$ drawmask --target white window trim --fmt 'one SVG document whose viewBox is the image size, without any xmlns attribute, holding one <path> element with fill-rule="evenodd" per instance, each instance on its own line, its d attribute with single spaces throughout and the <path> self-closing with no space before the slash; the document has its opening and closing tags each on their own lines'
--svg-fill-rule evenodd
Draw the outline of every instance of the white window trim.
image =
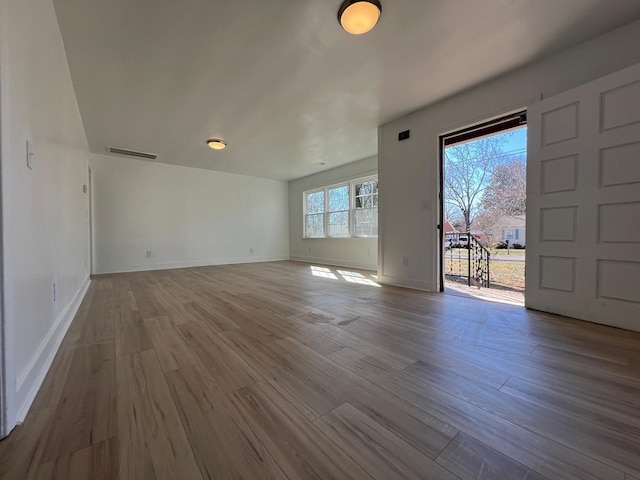
<svg viewBox="0 0 640 480">
<path fill-rule="evenodd" d="M 303 239 L 334 239 L 357 238 L 377 238 L 379 235 L 361 236 L 355 235 L 355 220 L 356 204 L 355 186 L 356 184 L 379 179 L 377 174 L 350 180 L 315 188 L 303 192 Z M 349 204 L 348 217 L 349 235 L 343 235 L 329 236 L 329 230 L 328 220 L 329 212 L 329 190 L 347 186 L 349 193 Z M 307 236 L 307 199 L 309 195 L 318 192 L 324 192 L 324 232 L 325 236 Z M 331 212 L 332 213 L 343 212 L 343 210 Z"/>
</svg>

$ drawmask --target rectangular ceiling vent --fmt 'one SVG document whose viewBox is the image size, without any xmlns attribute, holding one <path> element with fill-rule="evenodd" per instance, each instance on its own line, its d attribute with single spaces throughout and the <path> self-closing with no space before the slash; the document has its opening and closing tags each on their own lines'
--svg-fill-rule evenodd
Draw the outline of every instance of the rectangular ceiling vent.
<svg viewBox="0 0 640 480">
<path fill-rule="evenodd" d="M 108 146 L 107 148 L 108 152 L 114 154 L 119 155 L 123 155 L 135 157 L 148 159 L 152 159 L 152 160 L 157 158 L 157 154 L 137 151 L 129 149 L 126 149 L 118 147 Z"/>
</svg>

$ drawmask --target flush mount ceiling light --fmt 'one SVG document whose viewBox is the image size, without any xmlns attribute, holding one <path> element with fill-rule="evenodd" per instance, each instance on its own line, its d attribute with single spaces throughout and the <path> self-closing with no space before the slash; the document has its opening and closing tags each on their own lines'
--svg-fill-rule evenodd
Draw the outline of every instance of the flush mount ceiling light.
<svg viewBox="0 0 640 480">
<path fill-rule="evenodd" d="M 345 0 L 340 7 L 338 14 L 338 20 L 343 29 L 349 33 L 357 35 L 366 33 L 372 29 L 377 23 L 381 14 L 381 3 L 377 0 Z"/>
<path fill-rule="evenodd" d="M 207 144 L 210 148 L 218 150 L 224 149 L 226 146 L 226 142 L 222 140 L 218 139 L 209 139 L 208 141 L 207 139 Z"/>
</svg>

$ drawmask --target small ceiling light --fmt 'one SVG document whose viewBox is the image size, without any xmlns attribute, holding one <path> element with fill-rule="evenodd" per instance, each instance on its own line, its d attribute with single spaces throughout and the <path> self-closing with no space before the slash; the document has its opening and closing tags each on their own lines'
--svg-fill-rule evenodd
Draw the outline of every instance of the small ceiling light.
<svg viewBox="0 0 640 480">
<path fill-rule="evenodd" d="M 226 146 L 226 142 L 222 140 L 218 139 L 209 139 L 208 141 L 207 139 L 207 144 L 210 148 L 218 150 L 224 149 Z"/>
<path fill-rule="evenodd" d="M 338 20 L 342 27 L 349 33 L 357 35 L 366 33 L 372 29 L 377 23 L 381 14 L 381 3 L 377 0 L 345 0 L 340 7 L 338 14 Z"/>
</svg>

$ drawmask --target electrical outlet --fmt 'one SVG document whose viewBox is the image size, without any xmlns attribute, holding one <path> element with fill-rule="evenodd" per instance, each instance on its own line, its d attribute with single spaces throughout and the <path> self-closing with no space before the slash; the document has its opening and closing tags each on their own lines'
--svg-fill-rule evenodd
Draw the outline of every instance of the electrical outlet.
<svg viewBox="0 0 640 480">
<path fill-rule="evenodd" d="M 371 252 L 369 248 L 367 251 L 367 256 L 370 256 L 371 254 Z"/>
<path fill-rule="evenodd" d="M 403 255 L 402 260 L 403 266 L 408 266 L 408 257 L 404 256 Z"/>
<path fill-rule="evenodd" d="M 308 249 L 309 254 L 310 253 L 311 253 L 312 250 L 310 246 Z"/>
<path fill-rule="evenodd" d="M 250 248 L 249 251 L 250 254 L 253 254 L 254 253 L 254 249 L 252 248 Z"/>
<path fill-rule="evenodd" d="M 146 252 L 146 257 L 149 258 L 152 256 L 152 252 L 148 250 Z"/>
</svg>

